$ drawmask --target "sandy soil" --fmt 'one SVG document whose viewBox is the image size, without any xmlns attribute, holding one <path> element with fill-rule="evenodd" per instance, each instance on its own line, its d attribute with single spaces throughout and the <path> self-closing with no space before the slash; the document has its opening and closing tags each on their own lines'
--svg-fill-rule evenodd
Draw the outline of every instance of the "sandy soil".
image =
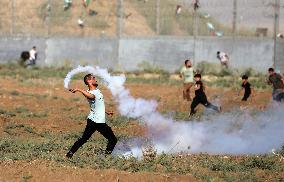
<svg viewBox="0 0 284 182">
<path fill-rule="evenodd" d="M 32 161 L 28 163 L 24 161 L 19 161 L 15 162 L 8 162 L 0 164 L 0 181 L 16 181 L 25 180 L 31 182 L 45 181 L 46 182 L 62 182 L 60 181 L 68 182 L 72 181 L 81 182 L 89 181 L 102 182 L 123 182 L 127 181 L 131 182 L 150 181 L 154 182 L 159 181 L 173 181 L 180 182 L 197 181 L 190 175 L 161 174 L 155 173 L 139 173 L 131 173 L 122 171 L 112 170 L 95 170 L 87 168 L 80 168 L 64 166 L 59 166 L 51 162 L 39 161 Z"/>
</svg>

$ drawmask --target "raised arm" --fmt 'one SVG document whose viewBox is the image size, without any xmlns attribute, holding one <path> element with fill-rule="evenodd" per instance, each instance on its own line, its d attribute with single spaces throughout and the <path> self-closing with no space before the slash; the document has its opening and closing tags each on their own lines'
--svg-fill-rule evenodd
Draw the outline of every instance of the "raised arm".
<svg viewBox="0 0 284 182">
<path fill-rule="evenodd" d="M 80 92 L 88 99 L 95 99 L 95 95 L 91 94 L 88 92 L 84 90 L 80 89 L 76 89 L 78 88 L 74 89 L 69 89 L 69 91 L 73 93 Z"/>
</svg>

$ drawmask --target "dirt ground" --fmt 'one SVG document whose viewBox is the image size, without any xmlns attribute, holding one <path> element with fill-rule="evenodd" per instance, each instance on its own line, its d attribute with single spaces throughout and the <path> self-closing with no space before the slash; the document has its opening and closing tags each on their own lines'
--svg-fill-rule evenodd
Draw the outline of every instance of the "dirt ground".
<svg viewBox="0 0 284 182">
<path fill-rule="evenodd" d="M 196 181 L 190 174 L 186 175 L 165 174 L 151 173 L 131 173 L 122 171 L 112 170 L 97 170 L 64 166 L 58 166 L 52 162 L 38 161 L 33 161 L 29 163 L 25 162 L 17 161 L 18 162 L 2 163 L 0 166 L 0 181 L 19 181 L 19 179 L 38 182 L 39 181 L 53 182 L 70 181 L 82 182 L 85 181 L 93 181 L 100 182 L 98 181 L 115 182 L 119 182 L 130 181 L 134 182 L 147 181 L 174 181 L 178 182 L 185 181 Z"/>
<path fill-rule="evenodd" d="M 79 94 L 73 94 L 67 91 L 63 87 L 63 79 L 50 78 L 46 80 L 38 79 L 31 79 L 23 81 L 6 77 L 8 78 L 0 78 L 0 109 L 9 110 L 14 110 L 22 107 L 27 108 L 29 113 L 48 113 L 48 117 L 24 117 L 16 116 L 11 118 L 0 114 L 0 136 L 5 136 L 4 127 L 10 123 L 19 124 L 25 124 L 31 126 L 36 132 L 45 131 L 49 131 L 53 133 L 58 133 L 74 131 L 82 131 L 85 126 L 84 120 L 75 122 L 67 116 L 74 115 L 87 114 L 89 109 L 86 100 Z M 0 181 L 18 181 L 22 180 L 31 181 L 125 181 L 194 181 L 195 179 L 190 174 L 186 175 L 146 173 L 131 173 L 113 170 L 104 170 L 100 171 L 87 168 L 78 168 L 62 166 L 49 161 L 34 161 L 30 162 L 20 161 L 10 161 L 0 163 Z M 158 101 L 158 109 L 162 112 L 171 111 L 188 112 L 190 102 L 183 101 L 182 96 L 182 88 L 176 86 L 141 84 L 127 84 L 126 86 L 130 91 L 133 96 L 149 99 L 154 99 Z M 241 98 L 236 96 L 236 92 L 229 89 L 213 88 L 208 88 L 207 91 L 209 99 L 222 105 L 224 113 L 236 108 L 254 108 L 259 110 L 264 109 L 271 99 L 271 95 L 270 91 L 256 91 L 255 95 L 252 100 L 245 103 L 240 102 Z M 115 133 L 126 133 L 130 135 L 137 136 L 144 135 L 146 129 L 133 120 L 128 126 L 123 128 L 113 127 Z M 107 109 L 113 110 L 117 113 L 115 106 L 115 102 L 108 90 L 101 88 L 105 96 Z M 81 81 L 73 81 L 70 87 L 78 87 L 83 88 L 84 86 Z"/>
</svg>

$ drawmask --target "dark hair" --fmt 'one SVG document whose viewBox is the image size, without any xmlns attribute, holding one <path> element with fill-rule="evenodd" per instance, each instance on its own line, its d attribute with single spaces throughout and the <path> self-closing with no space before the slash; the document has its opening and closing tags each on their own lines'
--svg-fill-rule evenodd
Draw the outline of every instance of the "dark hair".
<svg viewBox="0 0 284 182">
<path fill-rule="evenodd" d="M 196 74 L 195 73 L 194 78 L 198 78 L 196 77 L 201 78 L 201 74 Z"/>
<path fill-rule="evenodd" d="M 243 79 L 247 80 L 248 78 L 248 76 L 247 75 L 243 75 L 242 78 Z"/>
<path fill-rule="evenodd" d="M 273 68 L 269 68 L 268 71 L 270 72 L 274 72 L 274 69 Z"/>
<path fill-rule="evenodd" d="M 87 80 L 89 80 L 91 76 L 94 76 L 92 74 L 88 74 L 84 76 L 84 82 L 87 86 L 88 85 Z"/>
<path fill-rule="evenodd" d="M 36 47 L 37 46 L 33 46 L 34 50 Z"/>
<path fill-rule="evenodd" d="M 220 51 L 217 51 L 217 54 L 220 54 Z"/>
<path fill-rule="evenodd" d="M 184 64 L 186 64 L 191 60 L 186 59 L 188 60 L 185 60 Z"/>
<path fill-rule="evenodd" d="M 29 59 L 30 55 L 28 51 L 23 51 L 21 54 L 21 59 L 25 61 L 25 60 Z"/>
</svg>

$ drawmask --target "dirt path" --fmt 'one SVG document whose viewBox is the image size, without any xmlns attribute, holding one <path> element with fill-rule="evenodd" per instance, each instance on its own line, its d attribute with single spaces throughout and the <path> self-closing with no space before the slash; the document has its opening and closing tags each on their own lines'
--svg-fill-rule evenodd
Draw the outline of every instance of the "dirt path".
<svg viewBox="0 0 284 182">
<path fill-rule="evenodd" d="M 7 181 L 11 182 L 22 181 L 36 182 L 40 181 L 51 182 L 68 182 L 72 181 L 81 182 L 89 181 L 100 182 L 124 182 L 129 181 L 133 182 L 148 181 L 158 182 L 162 181 L 181 182 L 198 181 L 190 175 L 161 174 L 157 173 L 149 173 L 145 172 L 133 173 L 115 170 L 111 169 L 107 170 L 95 170 L 88 168 L 80 168 L 64 166 L 59 166 L 53 162 L 33 161 L 29 163 L 25 161 L 17 161 L 15 162 L 8 162 L 0 164 L 0 181 Z"/>
</svg>

